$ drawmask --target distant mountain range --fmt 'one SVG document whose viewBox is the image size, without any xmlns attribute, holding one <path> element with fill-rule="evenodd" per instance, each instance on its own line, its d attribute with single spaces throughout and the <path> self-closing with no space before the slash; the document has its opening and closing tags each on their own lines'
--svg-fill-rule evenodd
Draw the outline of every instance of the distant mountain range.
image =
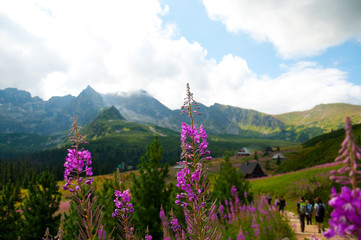
<svg viewBox="0 0 361 240">
<path fill-rule="evenodd" d="M 112 114 L 119 120 L 141 124 L 148 124 L 170 130 L 180 131 L 181 121 L 187 121 L 186 117 L 181 115 L 181 111 L 169 109 L 145 91 L 140 91 L 127 94 L 100 94 L 89 86 L 76 97 L 69 95 L 61 97 L 53 97 L 46 102 L 38 97 L 32 97 L 29 92 L 12 88 L 0 90 L 0 134 L 35 134 L 43 136 L 51 136 L 55 140 L 54 135 L 62 134 L 70 128 L 73 121 L 73 116 L 77 115 L 78 122 L 81 126 L 85 126 L 93 121 L 97 116 L 107 109 L 106 114 Z M 341 128 L 345 117 L 350 116 L 354 123 L 361 123 L 361 106 L 340 103 L 336 104 L 321 104 L 310 110 L 276 115 L 271 115 L 252 110 L 217 104 L 207 107 L 200 103 L 200 111 L 203 115 L 197 116 L 197 123 L 203 123 L 208 133 L 216 135 L 240 135 L 251 138 L 266 138 L 302 142 L 320 134 Z M 94 136 L 103 134 L 98 132 Z"/>
</svg>

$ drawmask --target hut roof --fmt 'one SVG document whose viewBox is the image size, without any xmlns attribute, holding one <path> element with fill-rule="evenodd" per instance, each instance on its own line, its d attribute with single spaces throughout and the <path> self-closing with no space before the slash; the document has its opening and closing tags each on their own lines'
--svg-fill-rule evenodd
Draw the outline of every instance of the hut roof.
<svg viewBox="0 0 361 240">
<path fill-rule="evenodd" d="M 251 154 L 246 147 L 242 147 L 237 154 L 240 155 L 251 155 Z"/>
<path fill-rule="evenodd" d="M 246 178 L 254 178 L 267 176 L 263 171 L 259 164 L 256 162 L 246 162 L 242 163 L 239 170 L 245 177 Z"/>
<path fill-rule="evenodd" d="M 281 153 L 277 153 L 271 158 L 274 159 L 278 159 L 278 157 L 281 159 L 285 159 L 284 155 Z"/>
<path fill-rule="evenodd" d="M 250 174 L 252 174 L 256 168 L 258 164 L 257 162 L 245 162 L 241 164 L 240 169 L 241 173 L 245 175 Z"/>
</svg>

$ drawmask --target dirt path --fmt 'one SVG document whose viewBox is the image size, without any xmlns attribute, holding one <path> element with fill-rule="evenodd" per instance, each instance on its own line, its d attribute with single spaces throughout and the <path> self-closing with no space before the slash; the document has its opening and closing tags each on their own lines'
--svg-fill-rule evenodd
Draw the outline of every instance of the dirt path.
<svg viewBox="0 0 361 240">
<path fill-rule="evenodd" d="M 307 225 L 306 219 L 305 222 L 305 231 L 301 232 L 299 216 L 291 212 L 286 211 L 285 213 L 287 217 L 290 221 L 291 226 L 295 231 L 297 240 L 313 239 L 312 238 L 312 236 L 316 237 L 316 238 L 321 240 L 325 240 L 328 239 L 324 237 L 322 233 L 320 235 L 318 232 L 318 227 L 315 221 L 313 221 L 313 225 Z M 332 240 L 341 239 L 339 238 L 332 238 Z"/>
</svg>

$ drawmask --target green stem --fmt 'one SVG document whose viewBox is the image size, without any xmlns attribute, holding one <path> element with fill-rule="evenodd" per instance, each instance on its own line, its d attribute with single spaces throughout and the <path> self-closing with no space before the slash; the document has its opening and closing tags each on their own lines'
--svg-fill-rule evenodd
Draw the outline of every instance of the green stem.
<svg viewBox="0 0 361 240">
<path fill-rule="evenodd" d="M 79 185 L 81 196 L 84 213 L 85 213 L 87 233 L 88 231 L 90 239 L 94 239 L 93 232 L 93 228 L 91 225 L 91 211 L 87 206 L 87 201 L 85 198 L 85 197 L 82 187 L 81 189 L 82 184 L 78 181 L 80 177 L 80 173 L 78 169 L 77 172 L 77 181 Z M 79 160 L 79 153 L 78 155 L 80 140 L 81 142 L 81 136 L 78 130 L 78 128 L 76 116 L 74 116 L 74 128 L 75 140 L 76 158 L 78 162 Z"/>
<path fill-rule="evenodd" d="M 352 147 L 352 143 L 355 144 L 356 144 L 355 141 L 354 136 L 349 137 L 351 138 L 349 143 L 348 146 L 349 155 L 350 159 L 349 163 L 350 169 L 351 174 L 352 172 L 351 180 L 352 190 L 354 190 L 354 196 L 355 198 L 357 194 L 356 193 L 357 184 L 356 177 L 356 170 L 353 165 L 354 161 L 356 161 L 354 151 L 353 153 Z"/>
</svg>

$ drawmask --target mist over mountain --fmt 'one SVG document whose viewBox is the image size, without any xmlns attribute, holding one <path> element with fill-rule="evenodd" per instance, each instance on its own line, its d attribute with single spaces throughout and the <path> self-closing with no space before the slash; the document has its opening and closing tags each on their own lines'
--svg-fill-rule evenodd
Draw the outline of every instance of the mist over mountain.
<svg viewBox="0 0 361 240">
<path fill-rule="evenodd" d="M 0 90 L 0 133 L 6 134 L 17 133 L 37 134 L 45 136 L 61 134 L 70 129 L 75 114 L 80 125 L 84 126 L 94 120 L 103 109 L 111 107 L 112 114 L 118 114 L 113 111 L 118 109 L 120 118 L 127 121 L 145 124 L 152 124 L 180 132 L 181 121 L 187 121 L 187 116 L 181 115 L 181 110 L 171 110 L 143 90 L 131 93 L 115 94 L 100 94 L 89 86 L 76 97 L 69 95 L 61 97 L 52 97 L 47 102 L 37 97 L 32 97 L 29 92 L 12 88 Z M 228 134 L 256 138 L 268 138 L 302 142 L 317 135 L 342 127 L 344 118 L 349 114 L 355 123 L 361 122 L 361 106 L 345 104 L 324 104 L 307 111 L 288 113 L 274 116 L 253 110 L 219 104 L 217 103 L 209 107 L 199 103 L 201 115 L 195 118 L 197 124 L 203 124 L 208 133 L 222 135 Z"/>
<path fill-rule="evenodd" d="M 157 125 L 166 126 L 169 118 L 173 111 L 168 108 L 161 103 L 150 95 L 144 90 L 140 90 L 132 93 L 114 94 L 106 94 L 102 95 L 104 103 L 104 106 L 115 106 L 124 117 L 130 121 L 136 121 L 134 122 L 157 124 Z"/>
</svg>

